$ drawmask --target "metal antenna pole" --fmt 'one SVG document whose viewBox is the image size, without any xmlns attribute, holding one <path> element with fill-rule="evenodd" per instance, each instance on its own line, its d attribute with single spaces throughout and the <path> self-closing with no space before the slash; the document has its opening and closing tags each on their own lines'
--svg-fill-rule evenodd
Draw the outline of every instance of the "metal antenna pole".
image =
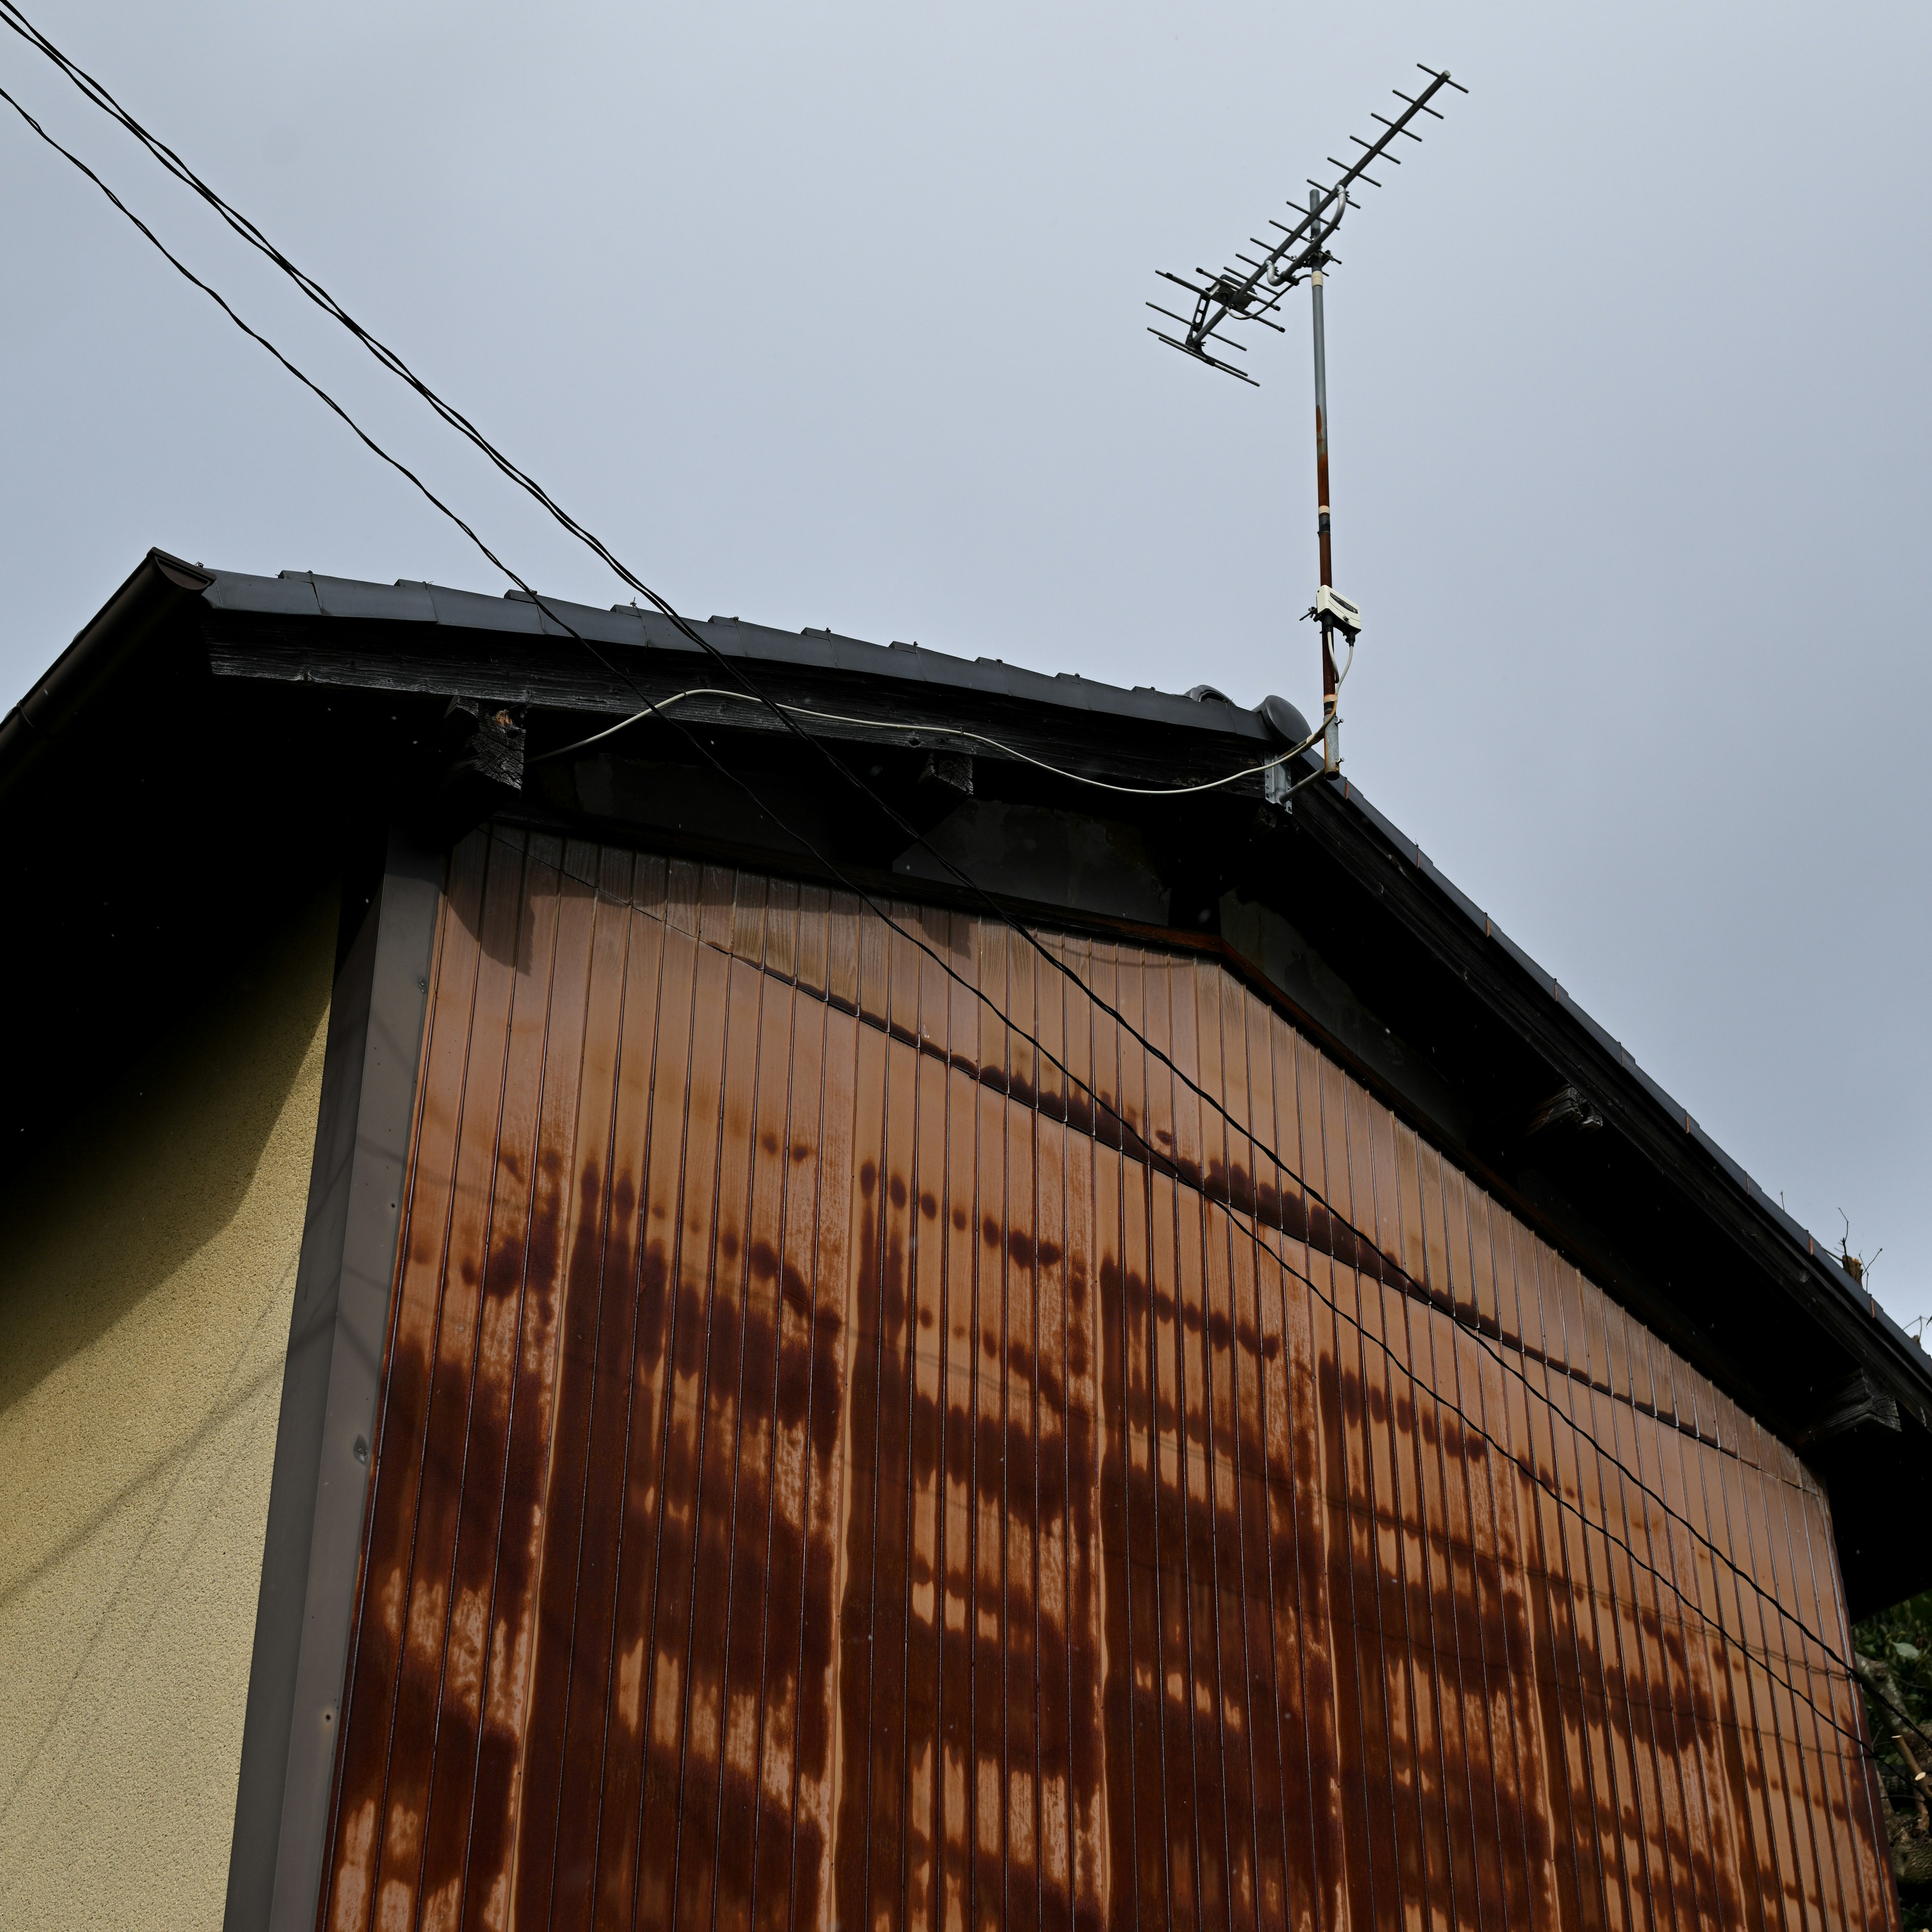
<svg viewBox="0 0 1932 1932">
<path fill-rule="evenodd" d="M 1382 130 L 1373 140 L 1350 137 L 1362 152 L 1349 163 L 1328 157 L 1339 175 L 1327 188 L 1312 181 L 1305 212 L 1298 200 L 1286 204 L 1298 218 L 1292 226 L 1270 218 L 1273 237 L 1250 236 L 1252 254 L 1238 250 L 1229 264 L 1217 272 L 1197 267 L 1192 278 L 1162 269 L 1160 275 L 1194 298 L 1191 316 L 1150 302 L 1146 305 L 1182 331 L 1178 336 L 1156 326 L 1149 330 L 1158 340 L 1203 364 L 1253 385 L 1255 379 L 1213 351 L 1247 351 L 1235 333 L 1247 323 L 1285 333 L 1276 316 L 1287 291 L 1306 281 L 1310 289 L 1314 356 L 1320 592 L 1309 615 L 1318 618 L 1321 634 L 1323 707 L 1322 771 L 1292 782 L 1281 778 L 1284 802 L 1304 784 L 1340 776 L 1338 686 L 1347 664 L 1339 671 L 1334 648 L 1338 632 L 1346 642 L 1350 661 L 1361 629 L 1361 609 L 1334 590 L 1332 566 L 1324 304 L 1324 271 L 1340 262 L 1329 246 L 1358 182 L 1379 188 L 1383 184 L 1367 170 L 1375 164 L 1400 165 L 1399 139 L 1419 142 L 1421 118 L 1443 118 L 1434 102 L 1445 88 L 1468 92 L 1445 71 L 1422 67 L 1429 82 L 1416 97 L 1395 91 L 1402 110 L 1394 117 L 1375 114 Z"/>
<path fill-rule="evenodd" d="M 1322 267 L 1317 265 L 1310 274 L 1315 380 L 1316 471 L 1320 585 L 1332 589 L 1333 581 L 1324 302 L 1324 284 Z M 1324 771 L 1335 772 L 1340 766 L 1336 668 L 1333 651 L 1333 620 L 1325 610 L 1320 619 L 1323 711 Z M 1310 196 L 1310 225 L 1318 241 L 1321 238 L 1320 208 L 1325 197 L 1320 190 L 1312 190 Z"/>
</svg>

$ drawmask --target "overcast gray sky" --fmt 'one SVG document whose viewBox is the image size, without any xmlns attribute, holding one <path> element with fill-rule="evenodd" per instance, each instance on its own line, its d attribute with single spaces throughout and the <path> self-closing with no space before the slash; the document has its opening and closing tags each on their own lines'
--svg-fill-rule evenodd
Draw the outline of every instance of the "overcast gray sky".
<svg viewBox="0 0 1932 1932">
<path fill-rule="evenodd" d="M 1258 392 L 1190 366 L 1144 333 L 1155 267 L 1217 264 L 1430 61 L 1470 86 L 1349 224 L 1328 297 L 1337 578 L 1369 623 L 1346 706 L 1351 776 L 1815 1232 L 1882 1255 L 1872 1285 L 1901 1320 L 1932 1312 L 1928 909 L 1928 5 L 1266 5 L 566 4 L 28 1 L 42 26 L 680 605 L 1136 682 L 1316 698 L 1306 608 L 1314 578 L 1306 296 L 1252 357 Z M 6 414 L 0 698 L 10 704 L 152 544 L 215 565 L 500 586 L 486 566 L 0 110 L 0 385 Z M 0 81 L 90 158 L 187 256 L 548 589 L 605 603 L 626 595 L 317 319 L 24 46 L 6 41 Z"/>
</svg>

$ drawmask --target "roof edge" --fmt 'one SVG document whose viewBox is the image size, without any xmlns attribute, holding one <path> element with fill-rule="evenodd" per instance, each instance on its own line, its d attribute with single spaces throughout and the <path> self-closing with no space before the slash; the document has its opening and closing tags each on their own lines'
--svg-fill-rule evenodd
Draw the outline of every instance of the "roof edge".
<svg viewBox="0 0 1932 1932">
<path fill-rule="evenodd" d="M 1532 997 L 1513 1024 L 1526 1040 L 1546 1026 L 1575 1043 L 1582 1060 L 1594 1062 L 1594 1078 L 1580 1065 L 1576 1073 L 1596 1089 L 1592 1097 L 1607 1102 L 1620 1095 L 1630 1125 L 1647 1124 L 1646 1156 L 1665 1172 L 1675 1164 L 1665 1157 L 1664 1141 L 1679 1136 L 1686 1155 L 1694 1154 L 1708 1184 L 1727 1197 L 1742 1225 L 1756 1228 L 1790 1264 L 1787 1289 L 1808 1286 L 1825 1298 L 1840 1341 L 1851 1349 L 1854 1335 L 1870 1339 L 1864 1359 L 1890 1373 L 1892 1387 L 1932 1431 L 1932 1355 L 1879 1303 L 1871 1290 L 1842 1266 L 1839 1256 L 1751 1175 L 1638 1060 L 1629 1048 L 1578 1004 L 1558 980 L 1456 888 L 1413 841 L 1346 780 L 1328 795 L 1337 819 L 1364 827 L 1399 862 L 1399 876 L 1460 922 L 1470 944 L 1493 956 L 1492 970 Z M 1312 754 L 1303 763 L 1318 770 Z"/>
<path fill-rule="evenodd" d="M 124 581 L 0 722 L 0 795 L 9 791 L 23 778 L 48 745 L 65 733 L 76 718 L 139 652 L 164 620 L 183 602 L 200 596 L 215 580 L 211 572 L 153 547 Z"/>
<path fill-rule="evenodd" d="M 499 598 L 400 580 L 394 586 L 289 571 L 273 579 L 204 568 L 154 548 L 0 724 L 0 795 L 10 792 L 45 751 L 138 656 L 166 618 L 191 600 L 250 613 L 348 622 L 409 619 L 452 628 L 562 636 L 526 596 Z M 1838 1257 L 1744 1169 L 1609 1030 L 1448 878 L 1420 848 L 1345 777 L 1322 802 L 1384 847 L 1408 878 L 1490 958 L 1491 969 L 1530 993 L 1538 1026 L 1554 1027 L 1597 1066 L 1597 1085 L 1622 1089 L 1624 1102 L 1654 1129 L 1667 1124 L 1734 1209 L 1786 1258 L 1794 1288 L 1802 1280 L 1850 1327 L 1862 1330 L 1923 1415 L 1932 1410 L 1932 1358 L 1838 1262 Z M 1279 742 L 1264 715 L 1273 699 L 1252 710 L 979 660 L 907 646 L 880 646 L 816 629 L 792 633 L 735 619 L 712 620 L 699 628 L 730 656 L 796 671 L 884 679 L 908 689 L 925 688 L 939 704 L 966 692 L 1048 706 L 1071 725 L 1124 716 Z M 546 598 L 574 620 L 616 626 L 630 648 L 690 650 L 662 620 L 621 604 L 608 610 Z M 1298 777 L 1319 770 L 1312 753 L 1294 760 Z"/>
</svg>

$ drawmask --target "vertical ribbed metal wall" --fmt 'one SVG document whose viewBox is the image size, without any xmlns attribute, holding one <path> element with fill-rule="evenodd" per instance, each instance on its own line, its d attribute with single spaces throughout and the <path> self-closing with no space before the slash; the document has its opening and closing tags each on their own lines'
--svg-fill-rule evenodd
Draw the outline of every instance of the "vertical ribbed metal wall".
<svg viewBox="0 0 1932 1932">
<path fill-rule="evenodd" d="M 995 923 L 910 904 L 893 914 L 992 1005 L 852 900 L 765 877 L 499 830 L 457 850 L 442 922 L 320 1920 L 328 1928 L 662 1926 L 1885 1927 L 1894 1922 L 1850 1692 L 1793 1618 L 1849 1648 L 1824 1500 L 1798 1462 L 1210 958 L 1069 936 L 1046 944 L 1234 1118 L 1238 1132 L 1085 995 Z"/>
</svg>

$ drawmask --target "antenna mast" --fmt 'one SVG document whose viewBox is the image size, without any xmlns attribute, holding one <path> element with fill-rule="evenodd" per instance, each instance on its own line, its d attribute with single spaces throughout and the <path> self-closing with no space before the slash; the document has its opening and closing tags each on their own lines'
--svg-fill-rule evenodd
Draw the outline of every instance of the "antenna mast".
<svg viewBox="0 0 1932 1932">
<path fill-rule="evenodd" d="M 1257 387 L 1255 379 L 1209 352 L 1209 346 L 1246 352 L 1247 346 L 1228 334 L 1236 325 L 1253 322 L 1285 334 L 1273 317 L 1288 290 L 1306 280 L 1310 289 L 1316 400 L 1316 442 L 1319 582 L 1316 601 L 1308 613 L 1320 626 L 1323 698 L 1322 770 L 1291 785 L 1280 766 L 1268 772 L 1270 795 L 1284 802 L 1315 776 L 1334 778 L 1340 771 L 1338 697 L 1360 628 L 1360 608 L 1334 590 L 1323 298 L 1325 269 L 1340 262 L 1328 246 L 1348 208 L 1358 205 L 1348 192 L 1358 181 L 1382 186 L 1366 170 L 1378 161 L 1401 164 L 1392 148 L 1399 136 L 1420 142 L 1410 124 L 1422 115 L 1443 118 L 1430 102 L 1444 87 L 1468 92 L 1448 74 L 1420 65 L 1429 82 L 1418 97 L 1395 93 L 1405 106 L 1394 119 L 1375 114 L 1383 130 L 1373 142 L 1350 137 L 1364 152 L 1350 164 L 1328 158 L 1342 173 L 1329 185 L 1311 181 L 1306 212 L 1292 227 L 1270 218 L 1280 240 L 1249 238 L 1258 257 L 1236 252 L 1237 263 L 1216 274 L 1197 268 L 1198 282 L 1165 270 L 1158 272 L 1196 297 L 1192 317 L 1184 317 L 1150 302 L 1146 305 L 1181 326 L 1182 338 L 1150 326 L 1157 339 L 1202 362 Z M 1334 642 L 1338 633 L 1346 638 L 1348 662 L 1337 668 Z"/>
</svg>

